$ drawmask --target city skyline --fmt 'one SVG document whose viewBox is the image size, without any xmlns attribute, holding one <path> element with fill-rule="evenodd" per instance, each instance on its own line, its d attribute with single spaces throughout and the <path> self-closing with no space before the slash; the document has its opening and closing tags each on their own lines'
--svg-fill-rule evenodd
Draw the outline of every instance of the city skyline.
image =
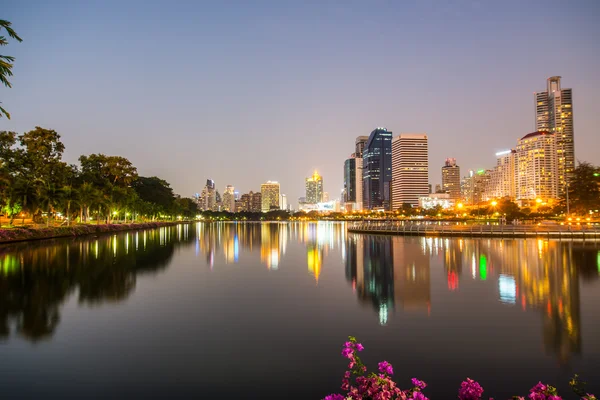
<svg viewBox="0 0 600 400">
<path fill-rule="evenodd" d="M 276 4 L 201 7 L 191 4 L 175 9 L 155 2 L 144 7 L 121 3 L 117 14 L 109 1 L 85 8 L 64 2 L 51 5 L 40 2 L 33 7 L 9 0 L 2 10 L 25 41 L 7 47 L 16 58 L 11 90 L 3 91 L 1 100 L 13 119 L 0 121 L 0 130 L 27 131 L 38 125 L 58 130 L 67 146 L 66 160 L 74 163 L 80 154 L 101 153 L 128 157 L 144 176 L 157 175 L 172 183 L 175 192 L 188 196 L 201 191 L 206 175 L 217 181 L 220 191 L 229 183 L 242 193 L 257 190 L 266 179 L 278 180 L 293 205 L 304 191 L 304 178 L 317 168 L 327 183 L 330 198 L 339 198 L 343 183 L 340 165 L 352 150 L 343 143 L 370 132 L 375 126 L 386 126 L 395 132 L 427 132 L 430 143 L 430 184 L 439 183 L 438 164 L 453 156 L 465 171 L 493 166 L 495 152 L 514 146 L 515 139 L 535 130 L 532 109 L 533 93 L 545 90 L 544 80 L 552 76 L 563 76 L 563 87 L 573 88 L 577 110 L 576 157 L 599 165 L 596 105 L 600 102 L 600 54 L 586 50 L 595 46 L 593 38 L 600 35 L 595 19 L 600 7 L 596 2 L 537 2 L 476 5 L 464 2 L 438 8 L 428 4 L 339 7 L 332 5 Z M 178 28 L 161 33 L 151 45 L 147 40 L 157 17 Z M 166 73 L 147 54 L 167 50 L 170 63 Z M 222 165 L 218 149 L 233 148 L 226 167 Z M 98 15 L 115 28 L 108 32 L 94 22 Z M 248 155 L 269 153 L 269 160 L 250 161 Z M 214 37 L 214 26 L 227 26 L 227 33 Z M 564 57 L 551 57 L 557 46 L 564 50 Z M 121 17 L 135 12 L 135 23 Z M 49 19 L 60 30 L 44 26 Z M 313 145 L 299 157 L 296 150 L 307 147 Z M 42 93 L 52 93 L 52 103 Z M 382 59 L 381 63 L 371 64 L 370 59 Z M 114 58 L 124 62 L 105 64 Z"/>
</svg>

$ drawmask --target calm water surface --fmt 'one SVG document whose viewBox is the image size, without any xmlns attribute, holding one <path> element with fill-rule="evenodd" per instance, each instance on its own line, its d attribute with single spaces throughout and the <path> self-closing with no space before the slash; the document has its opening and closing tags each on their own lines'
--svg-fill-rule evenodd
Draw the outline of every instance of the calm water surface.
<svg viewBox="0 0 600 400">
<path fill-rule="evenodd" d="M 402 388 L 416 375 L 431 384 L 426 392 L 435 399 L 453 399 L 461 380 L 467 376 L 480 380 L 488 394 L 502 400 L 517 392 L 524 393 L 540 379 L 566 389 L 569 376 L 577 372 L 590 382 L 590 390 L 600 393 L 600 243 L 493 239 L 445 239 L 347 234 L 343 223 L 318 223 L 210 224 L 189 225 L 104 236 L 25 243 L 0 246 L 0 396 L 4 398 L 271 398 L 318 399 L 338 389 L 345 365 L 339 349 L 348 334 L 357 336 L 364 344 L 363 360 L 371 367 L 384 358 L 393 364 Z"/>
</svg>

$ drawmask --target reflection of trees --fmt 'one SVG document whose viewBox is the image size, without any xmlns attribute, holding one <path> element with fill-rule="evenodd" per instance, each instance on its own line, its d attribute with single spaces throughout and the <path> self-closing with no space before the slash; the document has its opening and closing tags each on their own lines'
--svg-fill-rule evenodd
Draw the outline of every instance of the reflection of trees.
<svg viewBox="0 0 600 400">
<path fill-rule="evenodd" d="M 194 240 L 194 229 L 188 226 L 175 226 L 146 231 L 121 233 L 113 236 L 102 236 L 94 239 L 84 238 L 72 240 L 61 240 L 16 244 L 0 248 L 0 323 L 0 337 L 9 337 L 12 325 L 21 336 L 33 341 L 41 340 L 52 335 L 60 320 L 59 308 L 70 294 L 77 290 L 80 303 L 93 304 L 123 301 L 134 291 L 137 274 L 157 271 L 167 266 L 177 246 Z"/>
</svg>

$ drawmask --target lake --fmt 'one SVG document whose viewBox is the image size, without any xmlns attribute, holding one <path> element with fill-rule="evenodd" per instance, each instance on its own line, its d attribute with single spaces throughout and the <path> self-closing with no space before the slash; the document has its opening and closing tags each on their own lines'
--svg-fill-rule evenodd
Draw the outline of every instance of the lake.
<svg viewBox="0 0 600 400">
<path fill-rule="evenodd" d="M 414 376 L 430 384 L 424 393 L 434 399 L 455 398 L 460 382 L 468 376 L 481 382 L 486 395 L 504 400 L 514 394 L 524 394 L 541 379 L 568 393 L 568 379 L 576 372 L 588 381 L 589 391 L 600 394 L 600 242 L 399 237 L 347 233 L 344 223 L 317 222 L 313 223 L 202 223 L 92 237 L 59 239 L 0 246 L 0 396 L 4 398 L 243 398 L 319 399 L 338 390 L 346 364 L 339 352 L 348 335 L 355 335 L 366 348 L 360 355 L 371 370 L 383 359 L 393 363 L 398 384 L 406 389 Z"/>
</svg>

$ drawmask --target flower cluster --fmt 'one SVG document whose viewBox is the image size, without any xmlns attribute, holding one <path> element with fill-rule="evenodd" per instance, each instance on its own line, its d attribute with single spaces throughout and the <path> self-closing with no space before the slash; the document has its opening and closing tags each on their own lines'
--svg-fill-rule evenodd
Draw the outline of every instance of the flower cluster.
<svg viewBox="0 0 600 400">
<path fill-rule="evenodd" d="M 484 390 L 479 383 L 467 377 L 467 380 L 462 382 L 458 393 L 459 399 L 464 400 L 480 400 Z"/>
<path fill-rule="evenodd" d="M 348 370 L 344 372 L 341 388 L 346 394 L 333 394 L 326 396 L 323 400 L 361 400 L 365 399 L 382 400 L 429 400 L 421 391 L 427 387 L 426 383 L 416 378 L 412 378 L 411 382 L 413 387 L 407 390 L 401 390 L 392 379 L 393 371 L 392 365 L 386 361 L 378 363 L 378 373 L 373 372 L 367 375 L 367 369 L 358 356 L 358 353 L 365 349 L 354 337 L 350 336 L 348 341 L 344 343 L 342 354 L 348 361 Z M 513 400 L 563 400 L 558 394 L 556 388 L 540 382 L 531 389 L 528 397 L 514 396 Z M 461 383 L 458 393 L 459 400 L 482 400 L 484 389 L 479 383 L 472 379 L 468 378 Z M 580 396 L 582 400 L 598 400 L 595 396 L 584 391 L 585 382 L 579 381 L 576 374 L 570 383 L 574 392 Z"/>
</svg>

